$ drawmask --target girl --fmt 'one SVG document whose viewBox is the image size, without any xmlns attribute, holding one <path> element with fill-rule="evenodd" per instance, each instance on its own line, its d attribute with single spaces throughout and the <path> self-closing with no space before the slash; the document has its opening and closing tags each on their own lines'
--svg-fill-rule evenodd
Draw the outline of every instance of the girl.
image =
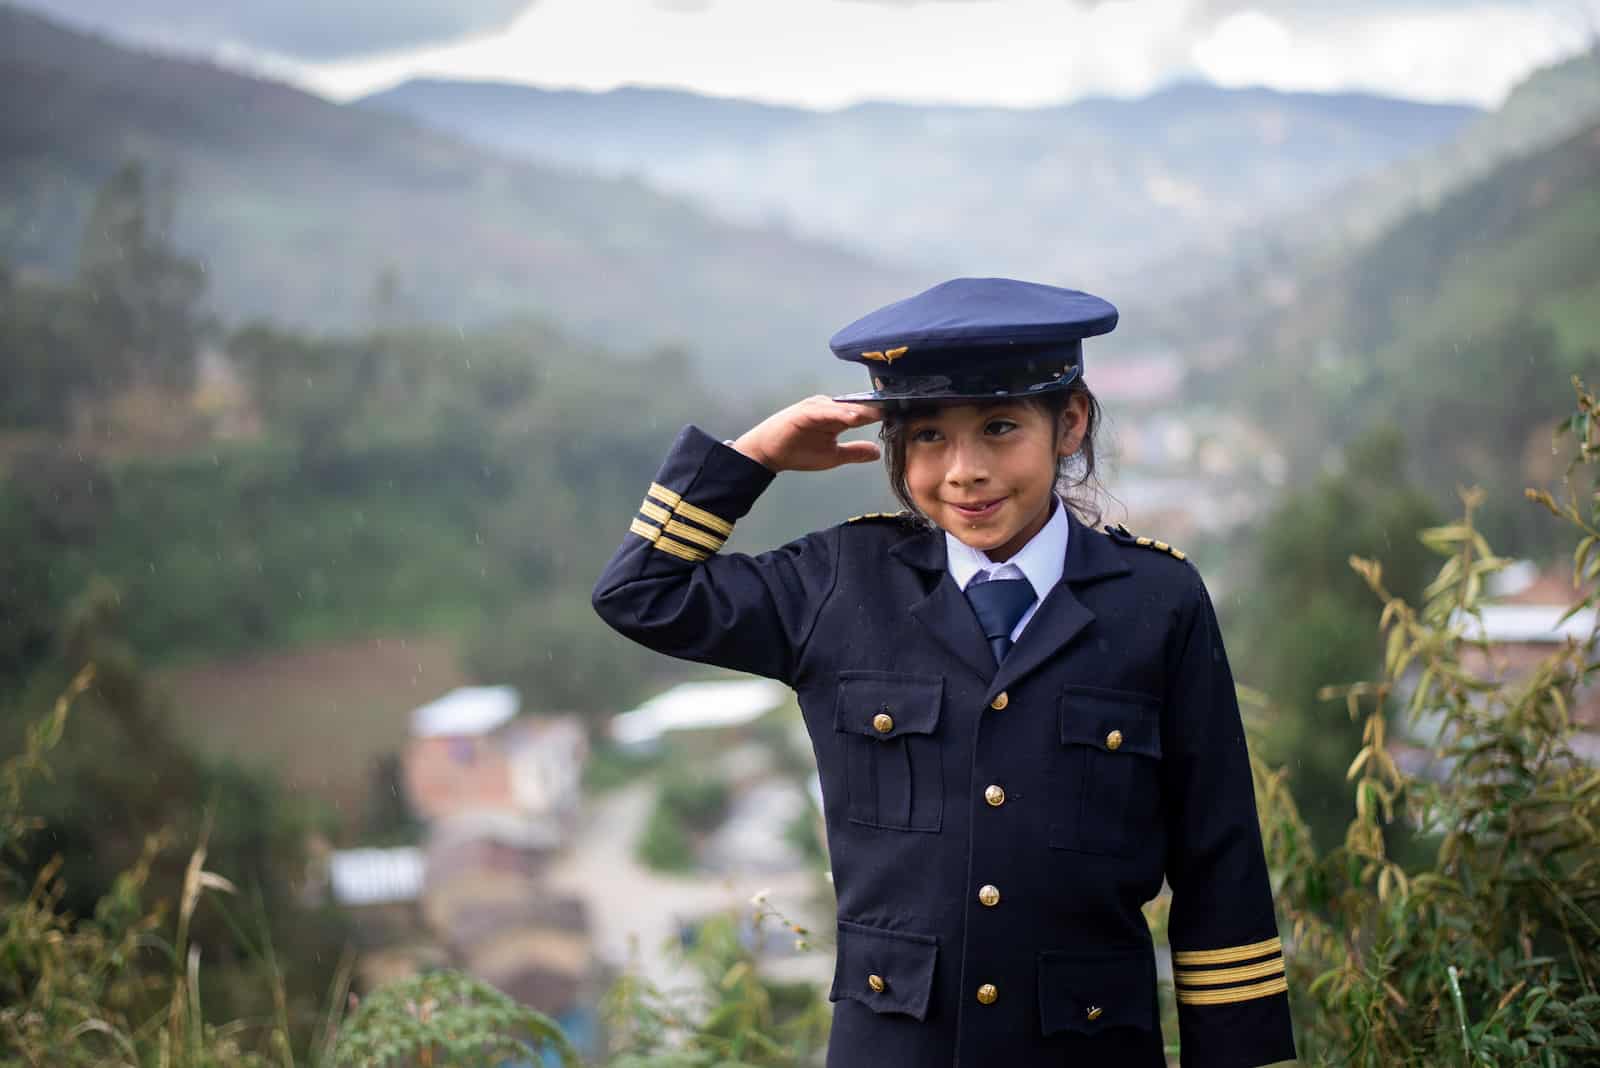
<svg viewBox="0 0 1600 1068">
<path fill-rule="evenodd" d="M 868 315 L 831 339 L 836 356 L 869 367 L 873 390 L 843 398 L 809 397 L 727 443 L 689 426 L 679 436 L 594 592 L 596 611 L 619 632 L 663 653 L 776 678 L 796 689 L 820 772 L 839 918 L 829 1068 L 1165 1065 L 1158 1015 L 1154 948 L 1140 907 L 1171 884 L 1170 932 L 1184 1066 L 1250 1067 L 1294 1057 L 1286 984 L 1233 684 L 1207 589 L 1180 552 L 1119 527 L 1098 531 L 1057 493 L 1064 464 L 1081 457 L 1077 485 L 1092 477 L 1098 407 L 1082 378 L 1082 339 L 1111 331 L 1117 311 L 1090 294 L 1004 279 L 957 279 Z M 858 517 L 757 556 L 717 552 L 778 471 L 820 471 L 879 457 L 878 445 L 836 438 L 879 419 L 890 481 L 906 513 Z"/>
</svg>

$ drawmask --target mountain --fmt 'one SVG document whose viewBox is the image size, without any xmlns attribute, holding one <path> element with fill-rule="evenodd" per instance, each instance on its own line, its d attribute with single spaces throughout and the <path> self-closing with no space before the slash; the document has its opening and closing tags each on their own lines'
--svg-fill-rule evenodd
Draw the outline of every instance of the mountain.
<svg viewBox="0 0 1600 1068">
<path fill-rule="evenodd" d="M 1454 486 L 1477 483 L 1489 490 L 1488 528 L 1506 552 L 1534 552 L 1551 528 L 1520 498 L 1522 486 L 1547 483 L 1560 476 L 1548 437 L 1556 416 L 1572 408 L 1571 374 L 1600 383 L 1600 117 L 1553 146 L 1503 161 L 1433 204 L 1403 215 L 1375 236 L 1331 257 L 1254 278 L 1238 289 L 1213 291 L 1184 305 L 1167 329 L 1193 338 L 1188 392 L 1194 403 L 1232 407 L 1269 430 L 1302 474 L 1319 469 L 1338 448 L 1375 424 L 1394 423 L 1406 433 L 1415 474 L 1451 507 Z"/>
<path fill-rule="evenodd" d="M 13 7 L 0 10 L 0 257 L 21 268 L 70 274 L 95 190 L 120 164 L 137 157 L 172 190 L 175 240 L 207 265 L 210 297 L 226 320 L 266 317 L 295 326 L 329 329 L 368 325 L 380 277 L 389 276 L 411 318 L 462 326 L 526 315 L 546 317 L 618 349 L 679 342 L 703 354 L 722 373 L 781 378 L 821 365 L 822 342 L 837 325 L 935 278 L 883 267 L 854 252 L 795 237 L 780 228 L 737 226 L 631 179 L 583 175 L 494 153 L 395 116 L 335 104 L 292 88 L 198 62 L 123 48 Z"/>
<path fill-rule="evenodd" d="M 614 175 L 637 175 L 657 187 L 692 197 L 723 217 L 755 223 L 776 220 L 800 233 L 853 246 L 877 258 L 952 273 L 999 273 L 1099 284 L 1192 243 L 1213 242 L 1270 214 L 1309 204 L 1347 182 L 1452 136 L 1479 113 L 1471 107 L 1426 104 L 1359 94 L 1316 95 L 1185 83 L 1133 100 L 1094 98 L 1054 107 L 1016 109 L 867 103 L 828 113 L 635 87 L 603 93 L 545 90 L 517 85 L 418 79 L 360 101 L 366 109 L 410 115 L 437 128 L 522 156 Z"/>
<path fill-rule="evenodd" d="M 1185 278 L 1191 287 L 1217 281 L 1223 272 L 1262 270 L 1271 274 L 1289 262 L 1361 245 L 1410 212 L 1435 207 L 1443 198 L 1483 176 L 1504 161 L 1550 147 L 1590 125 L 1600 114 L 1600 49 L 1592 49 L 1535 72 L 1513 89 L 1501 106 L 1464 124 L 1457 134 L 1392 165 L 1344 185 L 1309 208 L 1288 212 L 1251 231 L 1238 231 L 1225 248 L 1191 249 L 1177 261 L 1155 266 L 1152 277 Z M 1195 272 L 1194 264 L 1203 254 L 1219 268 L 1208 278 Z"/>
</svg>

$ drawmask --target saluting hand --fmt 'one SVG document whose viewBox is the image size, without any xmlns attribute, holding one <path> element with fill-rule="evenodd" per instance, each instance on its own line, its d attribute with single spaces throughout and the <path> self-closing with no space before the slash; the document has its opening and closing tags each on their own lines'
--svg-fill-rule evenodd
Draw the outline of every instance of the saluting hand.
<svg viewBox="0 0 1600 1068">
<path fill-rule="evenodd" d="M 872 462 L 880 456 L 879 445 L 869 441 L 839 442 L 837 437 L 844 431 L 878 421 L 882 415 L 875 406 L 834 401 L 825 395 L 814 395 L 776 412 L 734 441 L 733 448 L 776 472 L 788 470 L 813 471 L 827 470 L 849 463 Z"/>
</svg>

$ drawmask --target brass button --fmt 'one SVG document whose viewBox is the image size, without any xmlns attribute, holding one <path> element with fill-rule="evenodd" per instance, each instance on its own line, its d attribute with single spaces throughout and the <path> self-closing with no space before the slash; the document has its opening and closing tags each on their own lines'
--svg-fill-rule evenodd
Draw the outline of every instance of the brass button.
<svg viewBox="0 0 1600 1068">
<path fill-rule="evenodd" d="M 1105 745 L 1108 749 L 1115 750 L 1119 748 L 1123 741 L 1123 736 L 1120 730 L 1114 729 L 1107 734 Z"/>
<path fill-rule="evenodd" d="M 985 983 L 978 988 L 976 995 L 977 999 L 981 1004 L 988 1005 L 992 1004 L 997 1000 L 998 994 L 997 988 L 992 984 Z"/>
<path fill-rule="evenodd" d="M 894 722 L 891 716 L 886 713 L 879 713 L 874 718 L 872 722 L 873 727 L 880 733 L 887 733 L 893 730 Z"/>
<path fill-rule="evenodd" d="M 1000 892 L 994 885 L 986 884 L 979 889 L 978 896 L 980 902 L 987 907 L 995 907 L 1000 901 Z"/>
<path fill-rule="evenodd" d="M 993 807 L 998 807 L 1005 803 L 1006 797 L 1005 791 L 1000 786 L 992 784 L 986 788 L 984 795 L 986 802 Z"/>
<path fill-rule="evenodd" d="M 875 992 L 883 992 L 886 988 L 886 982 L 880 975 L 874 974 L 870 974 L 867 980 L 869 987 Z"/>
<path fill-rule="evenodd" d="M 1087 1018 L 1092 1021 L 1100 1017 L 1103 1011 L 1101 1007 L 1097 1006 L 1090 1006 L 1087 1010 Z"/>
<path fill-rule="evenodd" d="M 1009 705 L 1009 698 L 1007 693 L 1003 691 L 990 701 L 990 708 L 996 711 L 1004 710 Z"/>
</svg>

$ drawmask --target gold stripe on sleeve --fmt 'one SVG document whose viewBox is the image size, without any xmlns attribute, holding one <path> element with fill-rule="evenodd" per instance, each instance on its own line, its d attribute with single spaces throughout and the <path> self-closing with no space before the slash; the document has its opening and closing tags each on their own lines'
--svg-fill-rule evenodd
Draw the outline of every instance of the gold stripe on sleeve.
<svg viewBox="0 0 1600 1068">
<path fill-rule="evenodd" d="M 1177 1000 L 1180 1005 L 1219 1005 L 1257 999 L 1288 991 L 1286 978 L 1280 977 L 1271 980 L 1246 986 L 1214 990 L 1197 991 L 1181 989 L 1176 991 Z"/>
<path fill-rule="evenodd" d="M 655 547 L 662 551 L 690 562 L 698 563 L 708 558 L 711 554 L 702 550 L 697 549 L 668 537 L 662 536 L 655 541 Z"/>
<path fill-rule="evenodd" d="M 1244 961 L 1274 953 L 1281 953 L 1282 946 L 1280 937 L 1273 938 L 1252 944 L 1213 950 L 1189 951 L 1178 951 L 1173 954 L 1175 965 L 1204 965 L 1234 963 Z"/>
<path fill-rule="evenodd" d="M 682 540 L 704 547 L 714 553 L 721 548 L 725 540 L 676 520 L 671 520 L 664 525 L 664 532 Z"/>
<path fill-rule="evenodd" d="M 669 507 L 676 507 L 682 499 L 681 495 L 657 483 L 652 482 L 647 493 Z"/>
<path fill-rule="evenodd" d="M 727 521 L 713 514 L 681 500 L 673 506 L 676 515 L 690 520 L 712 531 L 726 536 L 732 533 L 733 525 Z"/>
<path fill-rule="evenodd" d="M 1281 974 L 1284 970 L 1284 961 L 1280 956 L 1260 963 L 1240 967 L 1193 971 L 1179 969 L 1174 972 L 1175 981 L 1181 985 L 1211 986 L 1262 978 Z"/>
<path fill-rule="evenodd" d="M 647 498 L 640 505 L 640 510 L 646 517 L 664 525 L 671 519 L 672 513 L 666 508 L 654 503 Z"/>
<path fill-rule="evenodd" d="M 629 528 L 631 532 L 653 543 L 657 541 L 661 533 L 660 529 L 636 517 L 632 521 Z"/>
</svg>

